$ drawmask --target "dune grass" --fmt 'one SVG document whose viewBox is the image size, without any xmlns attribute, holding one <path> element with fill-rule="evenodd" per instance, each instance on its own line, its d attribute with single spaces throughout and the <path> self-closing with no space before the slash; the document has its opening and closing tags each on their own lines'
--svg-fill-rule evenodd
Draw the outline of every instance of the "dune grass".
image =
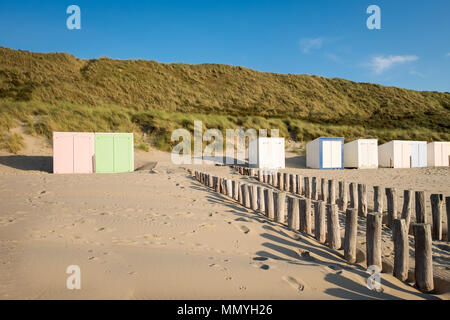
<svg viewBox="0 0 450 320">
<path fill-rule="evenodd" d="M 162 150 L 170 150 L 173 144 L 170 140 L 171 131 L 178 128 L 193 130 L 193 120 L 202 120 L 204 128 L 217 128 L 223 131 L 228 128 L 279 129 L 281 136 L 300 142 L 308 141 L 320 136 L 341 136 L 348 140 L 366 137 L 379 139 L 381 143 L 394 139 L 411 139 L 433 141 L 450 140 L 450 93 L 416 91 L 365 83 L 357 83 L 341 79 L 329 79 L 317 76 L 264 73 L 241 67 L 209 64 L 198 65 L 166 64 L 141 60 L 116 60 L 105 58 L 84 60 L 65 53 L 42 54 L 8 49 L 0 47 L 0 131 L 3 141 L 18 145 L 13 150 L 20 150 L 20 140 L 9 131 L 19 124 L 25 124 L 27 133 L 46 137 L 50 139 L 53 131 L 135 132 L 135 147 L 147 151 L 150 144 Z"/>
</svg>

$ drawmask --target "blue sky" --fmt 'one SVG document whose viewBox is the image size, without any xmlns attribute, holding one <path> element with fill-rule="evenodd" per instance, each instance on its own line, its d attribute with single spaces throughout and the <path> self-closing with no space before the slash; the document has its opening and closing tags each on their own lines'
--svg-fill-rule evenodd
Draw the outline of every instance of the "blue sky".
<svg viewBox="0 0 450 320">
<path fill-rule="evenodd" d="M 92 58 L 104 56 L 120 59 L 136 58 L 154 60 L 161 62 L 214 63 L 240 65 L 261 71 L 282 73 L 313 74 L 329 77 L 338 77 L 360 82 L 370 82 L 419 90 L 450 91 L 450 0 L 417 1 L 394 0 L 386 1 L 341 0 L 275 1 L 255 0 L 163 1 L 105 1 L 101 0 L 81 1 L 44 0 L 38 1 L 0 0 L 0 46 L 39 52 L 68 52 L 80 58 Z M 73 3 L 81 8 L 81 30 L 68 30 L 66 26 L 66 8 Z M 366 27 L 367 7 L 374 4 L 381 8 L 381 30 L 370 30 Z"/>
</svg>

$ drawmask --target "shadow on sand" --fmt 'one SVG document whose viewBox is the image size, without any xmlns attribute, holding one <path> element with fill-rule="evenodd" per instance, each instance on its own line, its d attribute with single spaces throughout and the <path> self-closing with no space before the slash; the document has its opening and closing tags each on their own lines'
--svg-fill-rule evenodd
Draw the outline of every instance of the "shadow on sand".
<svg viewBox="0 0 450 320">
<path fill-rule="evenodd" d="M 303 265 L 323 267 L 329 271 L 324 278 L 332 286 L 324 291 L 335 298 L 365 300 L 371 299 L 380 300 L 396 300 L 400 298 L 384 292 L 378 292 L 372 291 L 366 287 L 365 282 L 369 275 L 361 265 L 348 263 L 343 259 L 341 252 L 336 251 L 318 243 L 310 236 L 296 231 L 293 237 L 292 232 L 288 227 L 267 219 L 266 217 L 251 210 L 245 208 L 236 202 L 223 195 L 219 194 L 208 188 L 199 184 L 192 178 L 192 184 L 190 188 L 201 191 L 207 192 L 207 199 L 210 203 L 221 204 L 229 208 L 228 213 L 235 215 L 239 219 L 243 218 L 264 224 L 263 229 L 266 231 L 258 235 L 262 241 L 261 245 L 268 250 L 261 250 L 256 252 L 257 257 L 286 261 L 287 263 L 301 266 Z M 404 288 L 400 287 L 393 282 L 382 277 L 382 286 L 391 288 L 398 291 L 408 293 L 429 300 L 440 300 L 439 298 L 431 295 L 422 294 L 413 288 Z M 361 282 L 356 281 L 345 275 L 342 270 L 347 271 L 352 277 L 356 276 L 361 279 Z"/>
<path fill-rule="evenodd" d="M 15 169 L 26 171 L 40 171 L 49 173 L 53 173 L 53 161 L 51 156 L 35 156 L 15 155 L 10 156 L 0 156 L 0 165 L 8 166 Z"/>
</svg>

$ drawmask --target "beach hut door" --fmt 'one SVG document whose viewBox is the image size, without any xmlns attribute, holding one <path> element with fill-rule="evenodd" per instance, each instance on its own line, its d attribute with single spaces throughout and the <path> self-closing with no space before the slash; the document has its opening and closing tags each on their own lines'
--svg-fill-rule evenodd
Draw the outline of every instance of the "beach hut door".
<svg viewBox="0 0 450 320">
<path fill-rule="evenodd" d="M 342 164 L 342 152 L 341 141 L 323 141 L 323 146 L 322 144 L 323 150 L 322 154 L 323 156 L 323 168 L 341 168 Z"/>
</svg>

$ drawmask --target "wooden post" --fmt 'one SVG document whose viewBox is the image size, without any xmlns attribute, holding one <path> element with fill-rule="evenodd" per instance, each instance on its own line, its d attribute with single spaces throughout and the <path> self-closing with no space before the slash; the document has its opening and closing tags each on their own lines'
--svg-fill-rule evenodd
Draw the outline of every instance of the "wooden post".
<svg viewBox="0 0 450 320">
<path fill-rule="evenodd" d="M 383 199 L 381 189 L 379 186 L 375 186 L 373 187 L 374 193 L 374 212 L 384 213 L 383 212 Z"/>
<path fill-rule="evenodd" d="M 290 192 L 292 193 L 296 193 L 297 191 L 297 185 L 296 187 L 297 179 L 297 175 L 295 174 L 290 174 Z"/>
<path fill-rule="evenodd" d="M 309 177 L 304 177 L 304 183 L 305 197 L 310 199 L 311 197 L 311 186 Z"/>
<path fill-rule="evenodd" d="M 321 178 L 321 195 L 320 199 L 326 202 L 327 202 L 327 191 L 326 180 L 325 178 Z"/>
<path fill-rule="evenodd" d="M 348 186 L 347 182 L 343 181 L 339 181 L 339 202 L 340 210 L 345 212 L 347 210 L 348 200 Z"/>
<path fill-rule="evenodd" d="M 312 185 L 311 198 L 314 200 L 319 200 L 318 197 L 317 183 L 317 179 L 316 177 L 312 177 Z"/>
<path fill-rule="evenodd" d="M 226 183 L 227 196 L 231 198 L 233 197 L 233 191 L 232 182 L 234 182 L 230 179 L 228 179 L 227 178 Z"/>
<path fill-rule="evenodd" d="M 244 206 L 247 208 L 251 208 L 250 197 L 250 186 L 246 184 L 243 184 L 243 190 Z"/>
<path fill-rule="evenodd" d="M 256 185 L 252 185 L 251 188 L 251 209 L 257 211 L 258 209 L 258 186 Z"/>
<path fill-rule="evenodd" d="M 416 191 L 415 194 L 415 205 L 416 219 L 416 223 L 427 223 L 428 221 L 426 214 L 425 205 L 425 192 L 423 191 Z"/>
<path fill-rule="evenodd" d="M 352 263 L 356 263 L 356 256 L 357 234 L 357 229 L 358 209 L 351 208 L 346 210 L 345 225 L 344 251 L 344 257 L 348 262 Z"/>
<path fill-rule="evenodd" d="M 265 202 L 264 187 L 260 186 L 258 186 L 258 208 L 259 212 L 263 213 L 264 215 L 265 211 Z"/>
<path fill-rule="evenodd" d="M 271 185 L 275 187 L 276 187 L 277 183 L 277 174 L 276 172 L 272 172 L 268 174 L 272 175 L 271 176 Z"/>
<path fill-rule="evenodd" d="M 408 279 L 409 261 L 408 231 L 406 227 L 406 221 L 403 219 L 395 219 L 393 222 L 392 230 L 394 246 L 394 264 L 393 275 L 397 278 L 402 281 L 406 281 Z"/>
<path fill-rule="evenodd" d="M 316 240 L 322 243 L 326 242 L 326 224 L 325 207 L 325 203 L 322 201 L 319 201 L 315 202 L 315 236 Z"/>
<path fill-rule="evenodd" d="M 222 194 L 226 194 L 225 185 L 225 180 L 224 178 L 220 178 L 220 193 Z"/>
<path fill-rule="evenodd" d="M 239 201 L 242 206 L 245 206 L 245 193 L 244 189 L 246 189 L 246 185 L 243 183 L 241 183 L 240 186 Z"/>
<path fill-rule="evenodd" d="M 213 183 L 213 176 L 210 174 L 208 174 L 208 187 L 213 188 L 214 184 Z"/>
<path fill-rule="evenodd" d="M 431 292 L 434 288 L 433 277 L 432 254 L 432 246 L 431 229 L 431 225 L 426 223 L 415 223 L 413 225 L 415 246 L 415 277 L 416 285 L 420 291 L 426 293 Z"/>
<path fill-rule="evenodd" d="M 303 193 L 303 186 L 302 188 L 303 184 L 303 177 L 300 175 L 296 175 L 297 180 L 296 184 L 297 188 L 296 192 L 298 195 L 302 195 Z"/>
<path fill-rule="evenodd" d="M 292 197 L 288 196 L 288 227 L 294 230 L 299 230 L 299 199 L 295 197 Z"/>
<path fill-rule="evenodd" d="M 264 191 L 265 207 L 265 211 L 266 215 L 269 219 L 274 220 L 274 207 L 273 190 L 271 189 L 265 189 Z"/>
<path fill-rule="evenodd" d="M 337 205 L 333 204 L 329 204 L 328 206 L 327 204 L 327 238 L 328 246 L 332 249 L 336 250 L 340 249 L 341 245 L 341 239 L 339 221 L 338 213 L 338 209 Z"/>
<path fill-rule="evenodd" d="M 283 175 L 284 185 L 282 190 L 288 192 L 290 191 L 290 182 L 289 175 L 288 173 L 284 173 Z"/>
<path fill-rule="evenodd" d="M 311 199 L 306 198 L 300 200 L 300 231 L 305 232 L 303 233 L 311 234 L 311 228 L 312 230 L 311 221 Z"/>
<path fill-rule="evenodd" d="M 219 179 L 218 177 L 213 177 L 214 191 L 218 193 L 220 192 L 220 188 Z"/>
<path fill-rule="evenodd" d="M 285 208 L 286 192 L 274 192 L 275 215 L 275 221 L 279 222 L 280 223 L 284 223 L 285 221 Z"/>
<path fill-rule="evenodd" d="M 336 202 L 336 181 L 332 179 L 330 180 L 328 180 L 328 203 L 331 204 L 335 204 Z"/>
<path fill-rule="evenodd" d="M 356 183 L 353 183 L 353 182 L 349 184 L 350 198 L 350 208 L 358 208 L 357 190 L 357 188 Z"/>
<path fill-rule="evenodd" d="M 240 182 L 236 180 L 233 180 L 233 199 L 237 201 L 241 200 L 239 198 Z"/>
<path fill-rule="evenodd" d="M 366 223 L 366 247 L 367 263 L 367 267 L 375 265 L 382 269 L 382 243 L 381 239 L 382 223 L 382 213 L 376 212 L 372 213 L 368 213 Z"/>
<path fill-rule="evenodd" d="M 443 195 L 441 194 L 432 194 L 430 197 L 432 212 L 432 223 L 433 221 L 432 230 L 432 239 L 435 240 L 442 240 L 442 215 Z"/>
<path fill-rule="evenodd" d="M 402 211 L 401 218 L 405 220 L 406 225 L 406 229 L 409 234 L 410 225 L 411 213 L 411 200 L 412 190 L 404 190 L 404 194 L 403 205 Z"/>
<path fill-rule="evenodd" d="M 282 190 L 283 186 L 284 186 L 283 177 L 283 173 L 279 172 L 277 172 L 277 185 L 276 187 L 281 190 Z"/>
<path fill-rule="evenodd" d="M 446 197 L 446 207 L 447 225 L 447 242 L 450 242 L 450 197 Z"/>
<path fill-rule="evenodd" d="M 395 188 L 386 188 L 385 190 L 386 192 L 387 204 L 388 220 L 388 224 L 387 222 L 388 227 L 392 229 L 393 221 L 398 218 L 397 217 L 397 192 Z"/>
<path fill-rule="evenodd" d="M 368 210 L 367 205 L 367 189 L 366 184 L 358 184 L 358 212 L 359 216 L 364 217 L 368 216 L 367 215 Z"/>
</svg>

